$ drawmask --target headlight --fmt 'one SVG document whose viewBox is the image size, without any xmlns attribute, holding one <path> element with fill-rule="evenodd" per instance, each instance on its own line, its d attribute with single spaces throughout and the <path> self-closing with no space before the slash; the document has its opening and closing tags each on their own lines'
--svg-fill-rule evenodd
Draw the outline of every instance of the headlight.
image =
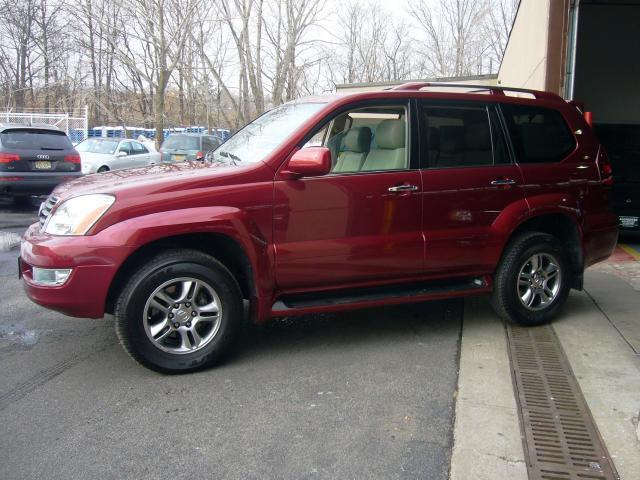
<svg viewBox="0 0 640 480">
<path fill-rule="evenodd" d="M 71 198 L 63 202 L 55 211 L 48 221 L 45 228 L 45 232 L 54 235 L 84 235 L 99 219 L 115 201 L 115 197 L 111 195 L 101 194 L 90 194 Z"/>
</svg>

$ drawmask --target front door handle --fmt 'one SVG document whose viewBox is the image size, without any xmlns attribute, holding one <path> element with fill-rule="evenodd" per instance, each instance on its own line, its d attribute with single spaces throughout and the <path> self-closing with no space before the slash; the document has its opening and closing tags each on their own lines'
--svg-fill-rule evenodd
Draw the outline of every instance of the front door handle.
<svg viewBox="0 0 640 480">
<path fill-rule="evenodd" d="M 389 193 L 390 192 L 398 192 L 417 191 L 418 187 L 414 185 L 398 185 L 400 186 L 396 186 L 388 188 Z"/>
<path fill-rule="evenodd" d="M 502 178 L 500 179 L 496 179 L 492 181 L 491 180 L 491 185 L 498 186 L 512 185 L 516 184 L 516 181 L 512 179 L 506 178 Z"/>
</svg>

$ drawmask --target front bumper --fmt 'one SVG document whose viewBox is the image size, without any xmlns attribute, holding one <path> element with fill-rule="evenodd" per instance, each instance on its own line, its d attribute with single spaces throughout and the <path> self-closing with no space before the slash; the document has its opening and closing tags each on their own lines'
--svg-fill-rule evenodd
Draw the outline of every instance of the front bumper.
<svg viewBox="0 0 640 480">
<path fill-rule="evenodd" d="M 58 185 L 67 181 L 75 179 L 83 175 L 82 172 L 0 172 L 0 193 L 11 195 L 48 195 Z"/>
<path fill-rule="evenodd" d="M 119 267 L 131 251 L 131 247 L 104 246 L 96 236 L 59 237 L 41 233 L 38 224 L 33 224 L 26 232 L 21 243 L 19 267 L 26 294 L 33 301 L 42 306 L 74 317 L 93 318 L 100 318 L 104 316 L 105 306 L 110 285 Z M 32 266 L 45 268 L 73 269 L 65 284 L 58 286 L 45 286 L 33 284 Z"/>
</svg>

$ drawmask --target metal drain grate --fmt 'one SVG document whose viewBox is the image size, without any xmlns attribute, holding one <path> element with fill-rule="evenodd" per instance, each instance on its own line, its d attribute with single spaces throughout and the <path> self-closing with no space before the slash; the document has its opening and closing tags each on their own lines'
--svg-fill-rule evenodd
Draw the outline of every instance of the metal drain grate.
<svg viewBox="0 0 640 480">
<path fill-rule="evenodd" d="M 520 419 L 521 428 L 529 478 L 551 480 L 611 480 L 619 478 L 604 445 L 575 378 L 553 329 L 549 326 L 523 328 L 509 325 L 507 329 L 511 366 Z"/>
</svg>

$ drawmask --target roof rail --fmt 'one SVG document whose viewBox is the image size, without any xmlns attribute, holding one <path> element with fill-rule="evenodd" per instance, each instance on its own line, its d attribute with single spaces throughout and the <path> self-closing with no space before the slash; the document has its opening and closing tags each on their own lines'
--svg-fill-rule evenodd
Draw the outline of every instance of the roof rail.
<svg viewBox="0 0 640 480">
<path fill-rule="evenodd" d="M 528 89 L 489 85 L 471 84 L 451 83 L 429 82 L 409 82 L 391 88 L 390 90 L 399 91 L 418 91 L 423 88 L 432 87 L 440 87 L 453 88 L 470 89 L 475 92 L 480 91 L 488 91 L 493 95 L 505 95 L 505 91 L 531 94 L 537 99 L 542 99 L 560 101 L 564 101 L 560 96 L 555 93 Z"/>
</svg>

